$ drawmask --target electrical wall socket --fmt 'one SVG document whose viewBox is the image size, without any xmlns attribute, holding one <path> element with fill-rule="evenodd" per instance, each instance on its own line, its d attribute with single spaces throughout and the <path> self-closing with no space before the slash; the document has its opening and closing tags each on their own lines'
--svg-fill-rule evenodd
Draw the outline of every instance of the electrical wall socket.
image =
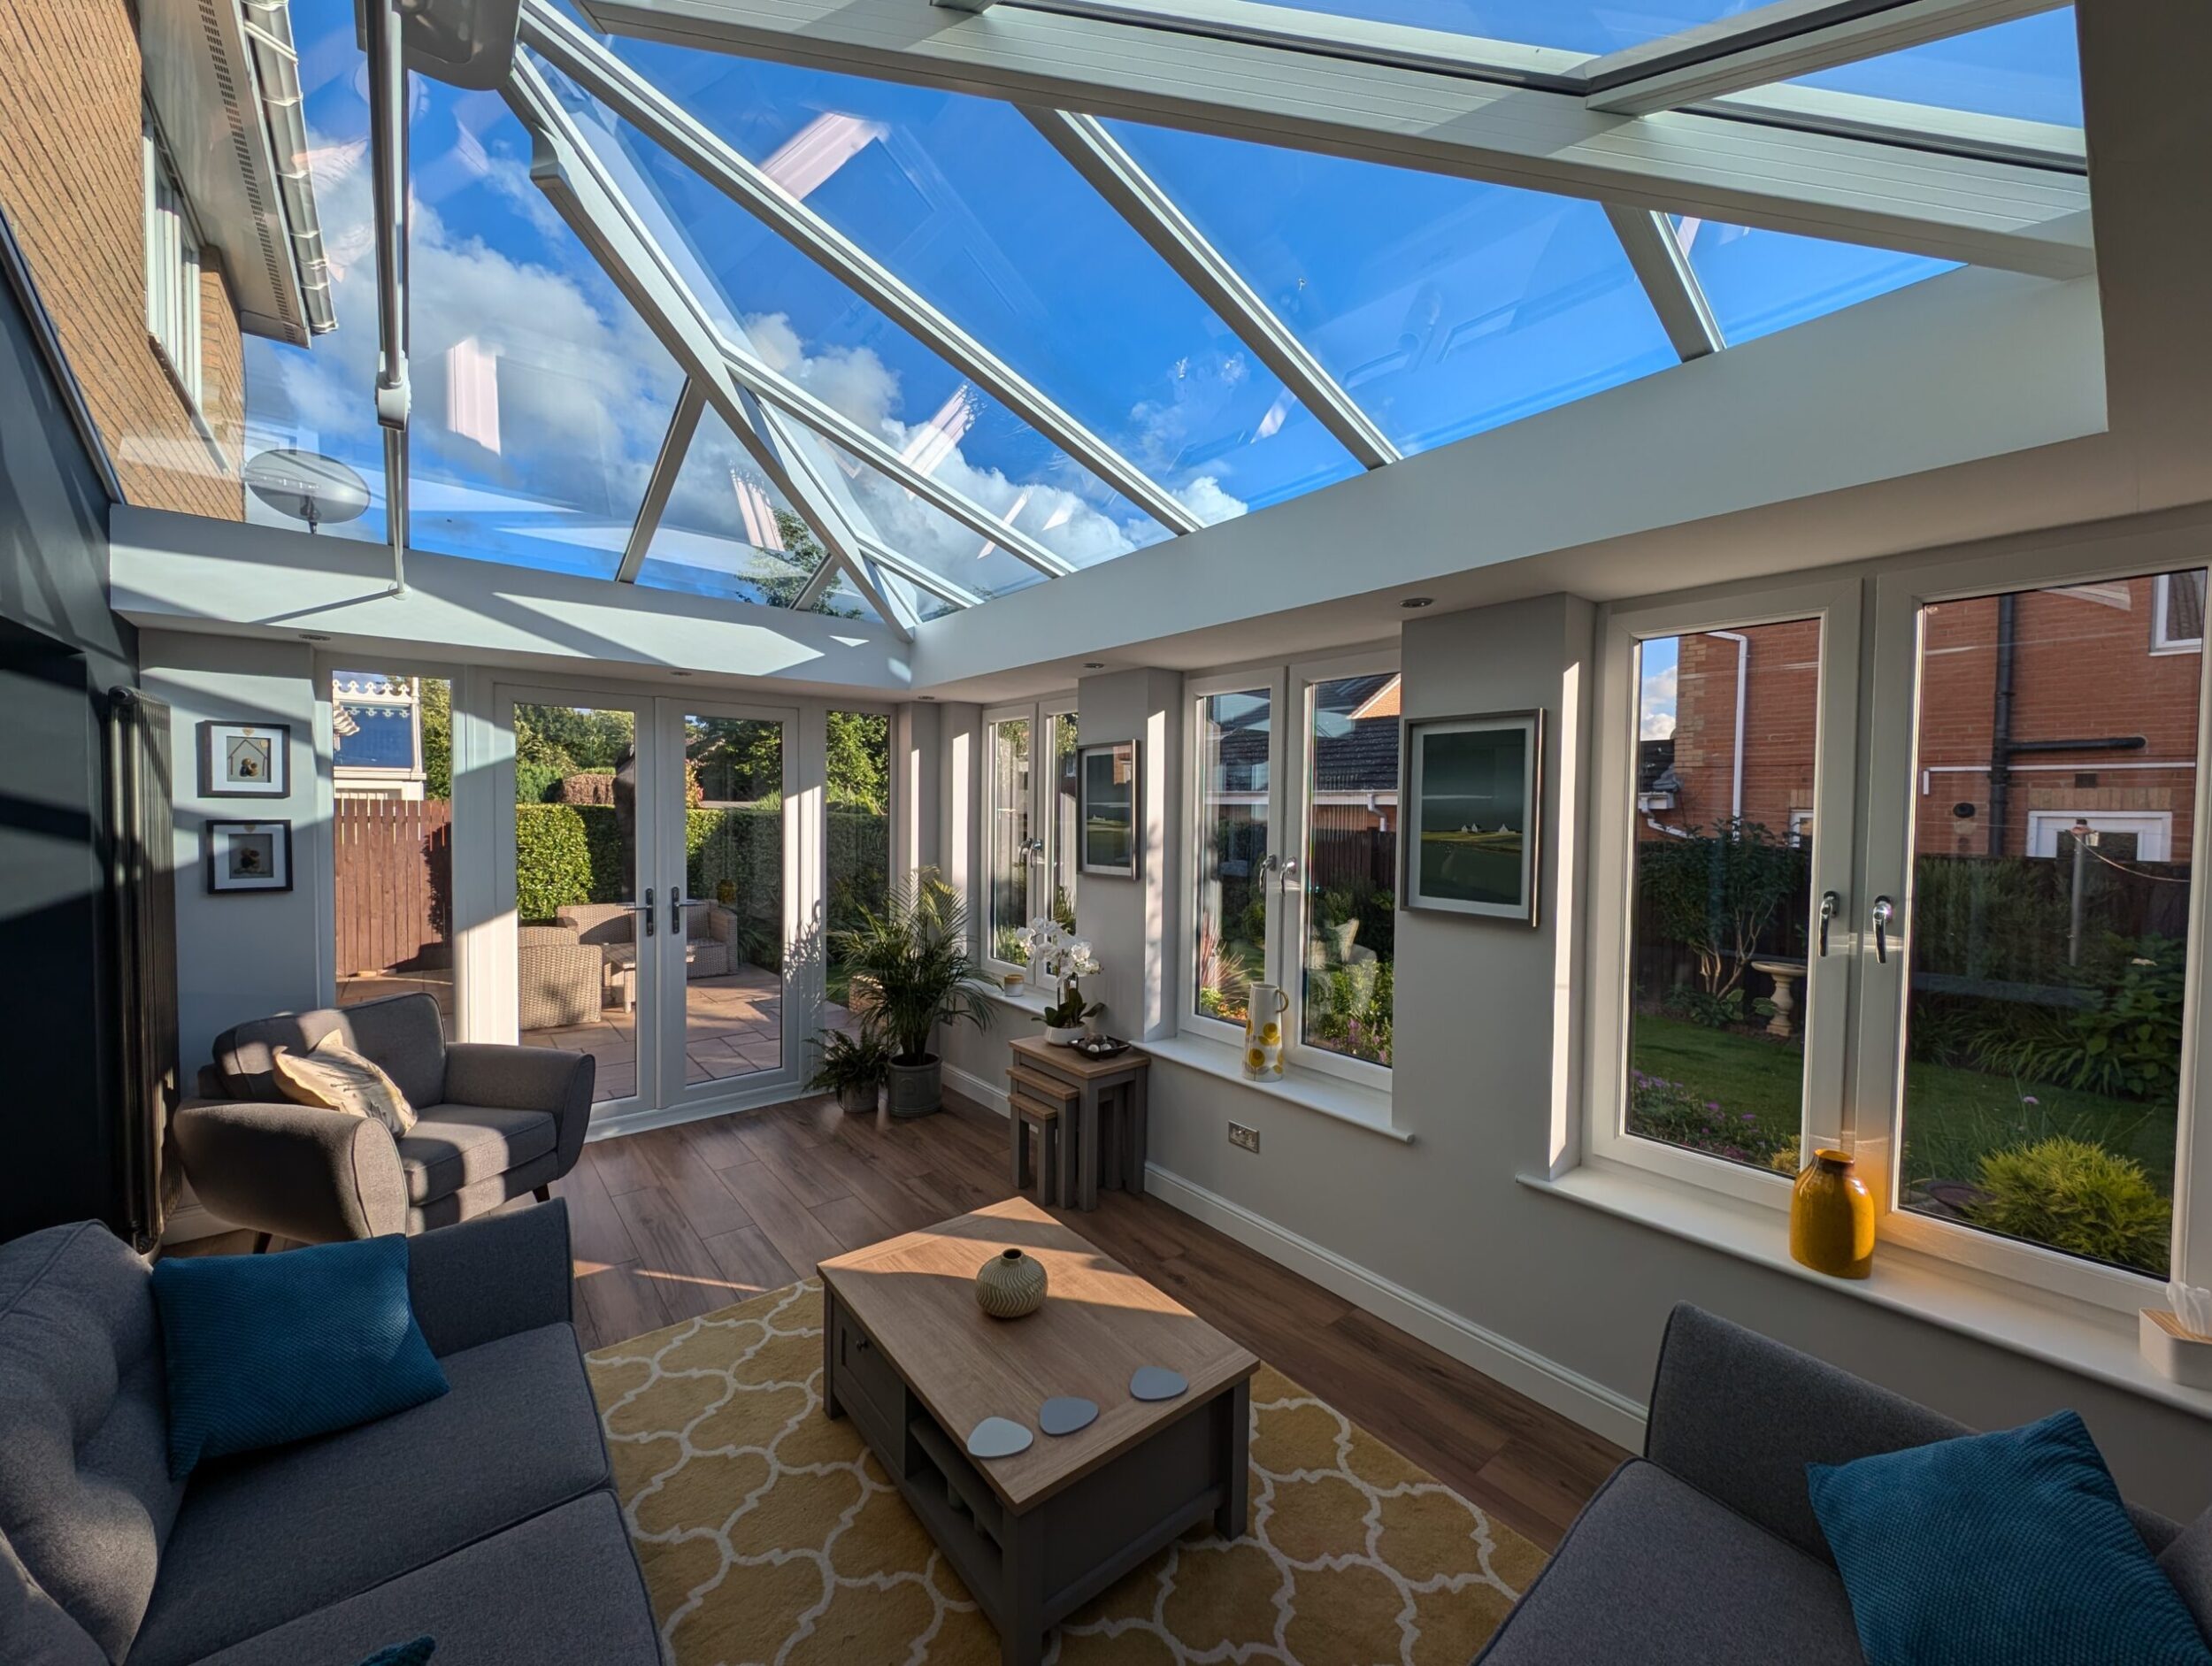
<svg viewBox="0 0 2212 1666">
<path fill-rule="evenodd" d="M 1231 1122 L 1228 1125 L 1228 1140 L 1231 1144 L 1256 1155 L 1261 1150 L 1261 1139 L 1259 1131 L 1255 1128 Z"/>
</svg>

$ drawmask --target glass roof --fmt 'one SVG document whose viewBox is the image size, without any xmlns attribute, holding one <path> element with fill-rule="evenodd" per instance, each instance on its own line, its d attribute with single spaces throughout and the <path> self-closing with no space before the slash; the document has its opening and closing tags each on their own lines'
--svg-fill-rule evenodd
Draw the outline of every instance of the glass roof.
<svg viewBox="0 0 2212 1666">
<path fill-rule="evenodd" d="M 1817 73 L 1791 83 L 1985 115 L 2078 127 L 2084 121 L 2075 14 L 2071 5 Z"/>
<path fill-rule="evenodd" d="M 894 320 L 864 278 L 761 219 L 531 51 L 557 111 L 738 362 L 749 410 L 793 476 L 789 498 L 710 404 L 633 580 L 648 587 L 789 606 L 826 557 L 819 526 L 841 523 L 896 611 L 924 619 L 1173 536 L 1162 517 L 1202 526 L 1287 501 L 1383 462 L 1479 433 L 1678 364 L 1659 311 L 1598 202 L 1119 120 L 1103 127 L 1188 227 L 1094 189 L 1018 110 L 998 101 L 650 42 L 578 35 L 605 76 L 627 65 L 819 224 L 870 255 L 915 297 Z M 412 77 L 411 537 L 421 548 L 550 571 L 616 578 L 685 378 L 674 357 L 531 176 L 532 136 L 504 96 Z M 382 434 L 373 417 L 377 327 L 366 77 L 349 0 L 292 0 L 311 162 L 341 328 L 303 349 L 248 339 L 248 453 L 288 445 L 332 455 L 363 474 L 375 501 L 342 535 L 383 540 Z M 1939 259 L 1674 216 L 1690 273 L 1730 345 L 1788 327 L 1950 269 Z M 1807 77 L 1813 86 L 2040 122 L 2079 121 L 2070 8 Z M 1601 55 L 1751 10 L 1747 0 L 1301 0 L 1300 10 Z M 1194 234 L 1243 286 L 1193 288 L 1158 250 Z M 964 358 L 963 331 L 1034 387 L 1030 397 Z M 841 569 L 821 605 L 864 617 L 873 612 Z M 1283 327 L 1309 357 L 1302 366 L 1261 349 Z M 797 388 L 852 426 L 786 408 Z M 1349 433 L 1345 411 L 1386 436 L 1387 447 Z"/>
</svg>

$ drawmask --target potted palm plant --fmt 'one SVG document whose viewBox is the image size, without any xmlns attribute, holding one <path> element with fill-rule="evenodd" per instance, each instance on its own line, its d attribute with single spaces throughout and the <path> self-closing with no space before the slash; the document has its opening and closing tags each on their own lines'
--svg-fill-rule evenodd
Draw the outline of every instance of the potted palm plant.
<svg viewBox="0 0 2212 1666">
<path fill-rule="evenodd" d="M 831 948 L 850 970 L 854 1008 L 892 1049 L 886 1068 L 890 1113 L 906 1118 L 929 1114 L 941 1107 L 941 1059 L 931 1048 L 937 1024 L 967 1022 L 987 1029 L 993 1014 L 987 983 L 972 952 L 966 908 L 957 890 L 930 869 L 895 887 L 881 913 L 864 910 L 858 925 L 834 934 Z"/>
<path fill-rule="evenodd" d="M 835 1093 L 841 1109 L 849 1114 L 870 1115 L 876 1110 L 878 1089 L 885 1079 L 891 1056 L 891 1047 L 872 1025 L 864 1023 L 854 1033 L 826 1028 L 812 1042 L 818 1050 L 817 1067 L 808 1083 L 810 1090 Z"/>
</svg>

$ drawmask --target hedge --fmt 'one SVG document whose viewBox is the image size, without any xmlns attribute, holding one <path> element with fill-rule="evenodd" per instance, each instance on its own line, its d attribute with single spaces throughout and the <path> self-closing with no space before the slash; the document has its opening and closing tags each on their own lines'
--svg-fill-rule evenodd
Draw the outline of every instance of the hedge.
<svg viewBox="0 0 2212 1666">
<path fill-rule="evenodd" d="M 526 921 L 551 920 L 562 904 L 626 901 L 630 894 L 622 824 L 614 806 L 536 803 L 517 805 L 517 889 L 518 914 Z M 686 817 L 687 894 L 733 906 L 751 929 L 751 958 L 772 970 L 780 964 L 782 832 L 781 810 L 724 808 L 688 810 Z M 870 811 L 833 807 L 826 815 L 830 930 L 854 925 L 860 909 L 882 907 L 889 851 L 887 818 Z"/>
</svg>

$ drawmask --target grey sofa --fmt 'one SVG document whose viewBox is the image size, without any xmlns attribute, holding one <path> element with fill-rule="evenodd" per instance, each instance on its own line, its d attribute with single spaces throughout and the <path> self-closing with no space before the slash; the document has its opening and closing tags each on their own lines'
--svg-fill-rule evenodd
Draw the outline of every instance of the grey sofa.
<svg viewBox="0 0 2212 1666">
<path fill-rule="evenodd" d="M 1674 1309 L 1662 1347 L 1643 1457 L 1621 1465 L 1582 1512 L 1551 1561 L 1478 1659 L 1485 1666 L 1864 1666 L 1848 1602 L 1809 1497 L 1805 1464 L 1840 1463 L 1970 1433 L 1963 1425 L 1816 1359 L 1686 1304 Z M 2212 1634 L 2212 1509 L 2185 1531 L 2162 1517 L 2131 1507 L 2137 1526 L 2208 1634 Z"/>
<path fill-rule="evenodd" d="M 181 1486 L 167 1479 L 164 1359 L 148 1265 L 96 1222 L 58 1226 L 0 1245 L 0 1656 L 15 1666 L 353 1666 L 380 1648 L 428 1633 L 440 1666 L 538 1666 L 551 1661 L 659 1666 L 655 1624 L 620 1511 L 572 1317 L 566 1205 L 557 1202 L 426 1234 L 411 1243 L 411 1288 L 418 1319 L 451 1386 L 447 1395 L 381 1421 L 303 1442 L 204 1464 Z"/>
<path fill-rule="evenodd" d="M 182 1164 L 197 1197 L 216 1215 L 260 1233 L 313 1243 L 422 1231 L 486 1214 L 526 1192 L 540 1196 L 578 1162 L 591 1116 L 595 1062 L 588 1054 L 551 1048 L 447 1042 L 435 998 L 414 992 L 349 1006 L 275 1017 L 237 1026 L 216 1040 L 214 1064 L 202 1073 L 202 1096 L 180 1106 L 174 1125 Z M 388 1073 L 419 1114 L 413 1129 L 397 1140 L 374 1119 L 292 1103 L 276 1087 L 273 1054 L 278 1046 L 307 1050 L 333 1032 Z"/>
</svg>

